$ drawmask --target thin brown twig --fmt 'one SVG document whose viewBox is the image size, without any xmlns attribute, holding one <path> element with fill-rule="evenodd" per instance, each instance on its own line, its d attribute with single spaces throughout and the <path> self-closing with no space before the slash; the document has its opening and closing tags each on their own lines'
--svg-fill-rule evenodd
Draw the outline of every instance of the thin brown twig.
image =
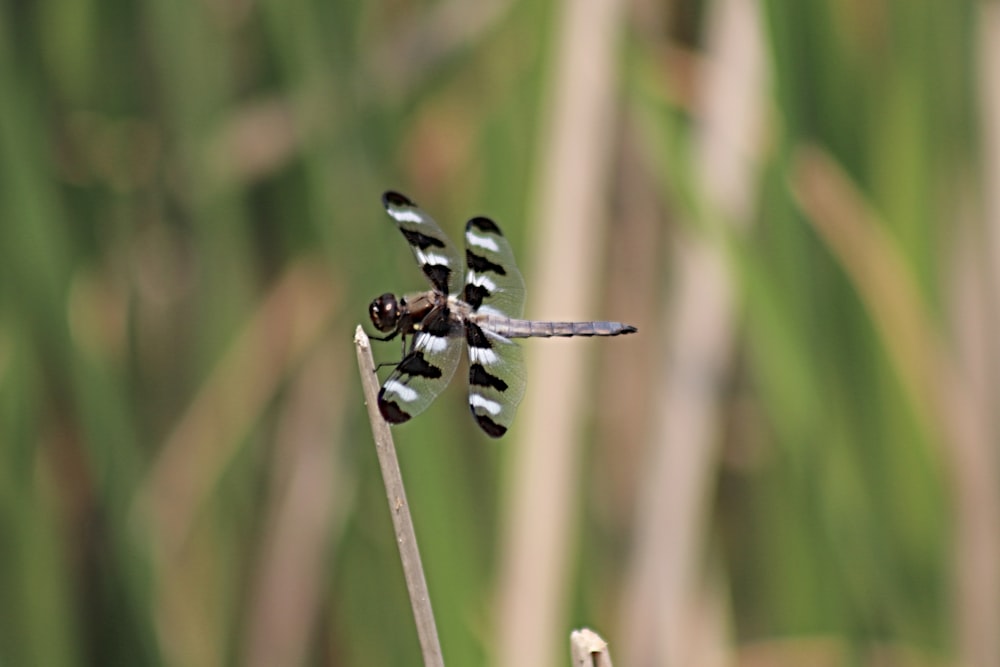
<svg viewBox="0 0 1000 667">
<path fill-rule="evenodd" d="M 369 339 L 360 325 L 356 328 L 355 341 L 362 385 L 393 523 L 422 653 L 425 667 L 445 667 L 424 573 L 397 457 L 389 426 L 377 409 L 378 384 Z"/>
<path fill-rule="evenodd" d="M 570 638 L 572 662 L 573 667 L 612 667 L 610 654 L 607 643 L 595 632 L 587 628 L 582 628 L 571 633 Z"/>
</svg>

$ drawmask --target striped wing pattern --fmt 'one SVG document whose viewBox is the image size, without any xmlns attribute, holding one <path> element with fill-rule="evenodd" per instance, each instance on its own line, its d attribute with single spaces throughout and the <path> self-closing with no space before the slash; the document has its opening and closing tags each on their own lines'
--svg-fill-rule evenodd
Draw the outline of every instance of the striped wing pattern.
<svg viewBox="0 0 1000 667">
<path fill-rule="evenodd" d="M 526 382 L 525 366 L 521 348 L 511 340 L 481 327 L 473 322 L 467 322 L 465 326 L 469 357 L 469 403 L 471 411 L 477 423 L 487 435 L 497 438 L 505 434 L 511 425 L 525 390 Z"/>
<path fill-rule="evenodd" d="M 379 410 L 389 423 L 402 423 L 425 410 L 449 383 L 454 374 L 461 356 L 462 346 L 461 337 L 454 335 L 450 314 L 447 308 L 439 308 L 429 313 L 422 324 L 423 330 L 414 335 L 412 347 L 381 387 L 378 397 Z"/>
<path fill-rule="evenodd" d="M 462 267 L 460 256 L 433 218 L 406 197 L 396 192 L 389 191 L 383 194 L 383 204 L 387 212 L 393 219 L 406 239 L 421 269 L 436 290 L 443 294 L 457 295 L 463 283 Z"/>
<path fill-rule="evenodd" d="M 519 318 L 523 311 L 525 296 L 524 280 L 517 268 L 512 249 L 496 224 L 487 217 L 475 217 L 467 223 L 465 232 L 466 254 L 466 275 L 463 299 L 474 311 L 501 315 L 511 318 Z"/>
<path fill-rule="evenodd" d="M 442 306 L 431 311 L 421 323 L 421 330 L 415 334 L 410 349 L 382 386 L 378 399 L 380 412 L 389 423 L 401 423 L 424 411 L 445 388 L 453 376 L 461 356 L 462 345 L 448 307 Z M 455 294 L 462 288 L 463 270 L 459 254 L 434 219 L 404 195 L 391 191 L 383 193 L 383 205 L 406 239 L 422 271 L 436 291 L 445 294 Z"/>
<path fill-rule="evenodd" d="M 470 320 L 465 323 L 469 360 L 469 405 L 477 424 L 491 437 L 503 436 L 511 425 L 525 390 L 526 376 L 522 350 L 516 343 Z M 525 291 L 523 279 L 516 266 L 512 249 L 496 224 L 488 218 L 476 217 L 466 224 L 466 278 L 463 299 L 474 312 L 501 317 L 520 317 L 523 310 Z"/>
</svg>

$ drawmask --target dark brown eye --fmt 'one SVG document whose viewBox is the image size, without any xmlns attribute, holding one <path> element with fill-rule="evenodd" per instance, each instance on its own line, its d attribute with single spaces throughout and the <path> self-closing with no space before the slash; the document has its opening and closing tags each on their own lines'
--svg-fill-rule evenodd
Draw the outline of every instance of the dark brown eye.
<svg viewBox="0 0 1000 667">
<path fill-rule="evenodd" d="M 397 300 L 394 295 L 390 293 L 386 293 L 373 300 L 370 306 L 370 317 L 373 324 L 378 330 L 383 332 L 390 331 L 396 328 L 399 318 L 399 312 Z"/>
</svg>

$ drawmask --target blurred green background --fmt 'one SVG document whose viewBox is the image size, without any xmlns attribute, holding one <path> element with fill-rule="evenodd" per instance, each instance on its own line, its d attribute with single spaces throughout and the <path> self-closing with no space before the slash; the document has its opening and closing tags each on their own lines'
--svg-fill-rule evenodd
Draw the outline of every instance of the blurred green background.
<svg viewBox="0 0 1000 667">
<path fill-rule="evenodd" d="M 469 419 L 459 380 L 422 417 L 394 430 L 446 660 L 451 665 L 568 665 L 568 632 L 587 624 L 608 640 L 617 665 L 1000 665 L 1000 485 L 996 457 L 1000 272 L 1000 10 L 986 0 L 393 1 L 239 0 L 0 0 L 0 665 L 415 665 L 420 656 L 357 375 L 351 338 L 374 295 L 425 288 L 402 239 L 380 207 L 381 191 L 396 188 L 421 203 L 455 239 L 468 216 L 487 214 L 502 224 L 523 263 L 531 317 L 622 320 L 639 326 L 639 335 L 610 341 L 526 341 L 531 379 L 521 418 L 504 441 L 488 441 Z M 378 362 L 399 355 L 395 343 L 375 347 Z"/>
</svg>

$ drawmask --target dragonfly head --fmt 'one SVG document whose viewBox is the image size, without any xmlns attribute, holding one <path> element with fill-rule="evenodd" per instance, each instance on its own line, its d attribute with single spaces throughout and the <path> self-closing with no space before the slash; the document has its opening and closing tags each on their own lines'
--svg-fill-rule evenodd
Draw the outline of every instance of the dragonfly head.
<svg viewBox="0 0 1000 667">
<path fill-rule="evenodd" d="M 400 318 L 400 312 L 399 305 L 395 296 L 390 293 L 385 293 L 372 301 L 369 308 L 369 314 L 372 322 L 376 329 L 382 332 L 392 331 L 396 329 Z"/>
</svg>

